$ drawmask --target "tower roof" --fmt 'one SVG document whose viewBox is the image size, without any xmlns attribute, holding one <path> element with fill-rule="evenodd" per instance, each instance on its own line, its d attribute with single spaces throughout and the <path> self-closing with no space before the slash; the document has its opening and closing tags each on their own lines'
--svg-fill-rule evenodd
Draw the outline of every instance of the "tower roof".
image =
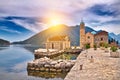
<svg viewBox="0 0 120 80">
<path fill-rule="evenodd" d="M 83 20 L 81 18 L 81 20 L 80 24 L 84 24 Z"/>
<path fill-rule="evenodd" d="M 54 36 L 50 38 L 47 39 L 50 41 L 66 41 L 66 37 L 69 37 L 66 35 L 57 35 L 59 36 Z"/>
</svg>

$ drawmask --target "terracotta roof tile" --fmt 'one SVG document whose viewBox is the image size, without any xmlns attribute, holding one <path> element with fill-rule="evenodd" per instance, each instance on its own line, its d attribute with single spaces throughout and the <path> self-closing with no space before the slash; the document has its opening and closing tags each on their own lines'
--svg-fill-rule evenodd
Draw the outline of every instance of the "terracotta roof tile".
<svg viewBox="0 0 120 80">
<path fill-rule="evenodd" d="M 61 35 L 63 36 L 55 36 L 48 39 L 50 41 L 65 41 L 67 39 L 64 39 L 68 36 L 64 35 Z"/>
</svg>

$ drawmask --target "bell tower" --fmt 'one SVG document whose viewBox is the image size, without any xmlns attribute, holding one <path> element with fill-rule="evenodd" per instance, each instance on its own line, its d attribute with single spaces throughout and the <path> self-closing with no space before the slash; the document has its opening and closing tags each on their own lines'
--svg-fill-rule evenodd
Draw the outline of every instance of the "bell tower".
<svg viewBox="0 0 120 80">
<path fill-rule="evenodd" d="M 81 20 L 80 27 L 80 48 L 84 48 L 85 42 L 85 25 L 83 21 L 84 20 Z"/>
</svg>

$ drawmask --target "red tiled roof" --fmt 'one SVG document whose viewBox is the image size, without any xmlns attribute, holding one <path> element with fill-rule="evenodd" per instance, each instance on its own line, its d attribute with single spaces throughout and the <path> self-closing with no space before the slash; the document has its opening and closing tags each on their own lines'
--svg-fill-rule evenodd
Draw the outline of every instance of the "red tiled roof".
<svg viewBox="0 0 120 80">
<path fill-rule="evenodd" d="M 68 36 L 65 35 L 61 35 L 63 36 L 55 36 L 48 39 L 50 41 L 65 41 L 65 38 Z"/>
<path fill-rule="evenodd" d="M 100 31 L 102 32 L 98 32 L 97 34 L 94 35 L 108 35 L 108 32 L 104 31 Z"/>
</svg>

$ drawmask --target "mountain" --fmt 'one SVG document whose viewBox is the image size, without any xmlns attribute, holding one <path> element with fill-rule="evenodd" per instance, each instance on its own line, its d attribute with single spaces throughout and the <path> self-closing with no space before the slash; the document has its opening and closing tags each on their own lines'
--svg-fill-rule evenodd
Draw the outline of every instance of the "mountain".
<svg viewBox="0 0 120 80">
<path fill-rule="evenodd" d="M 57 35 L 68 35 L 70 38 L 72 47 L 74 45 L 78 46 L 79 45 L 80 31 L 79 33 L 80 29 L 80 26 L 79 25 L 73 26 L 68 26 L 63 24 L 59 24 L 61 25 L 54 26 L 47 29 L 43 31 L 42 31 L 35 35 L 31 37 L 30 38 L 20 42 L 14 42 L 13 44 L 19 43 L 22 44 L 28 44 L 37 45 L 43 47 L 45 46 L 45 41 L 46 43 L 47 38 Z M 86 28 L 86 32 L 89 32 L 96 31 L 91 28 L 86 26 L 85 30 Z"/>
<path fill-rule="evenodd" d="M 10 45 L 10 42 L 6 40 L 0 39 L 0 46 L 6 46 Z"/>
<path fill-rule="evenodd" d="M 109 36 L 117 41 L 119 41 L 120 44 L 120 34 L 117 35 L 113 33 L 109 33 Z"/>
</svg>

